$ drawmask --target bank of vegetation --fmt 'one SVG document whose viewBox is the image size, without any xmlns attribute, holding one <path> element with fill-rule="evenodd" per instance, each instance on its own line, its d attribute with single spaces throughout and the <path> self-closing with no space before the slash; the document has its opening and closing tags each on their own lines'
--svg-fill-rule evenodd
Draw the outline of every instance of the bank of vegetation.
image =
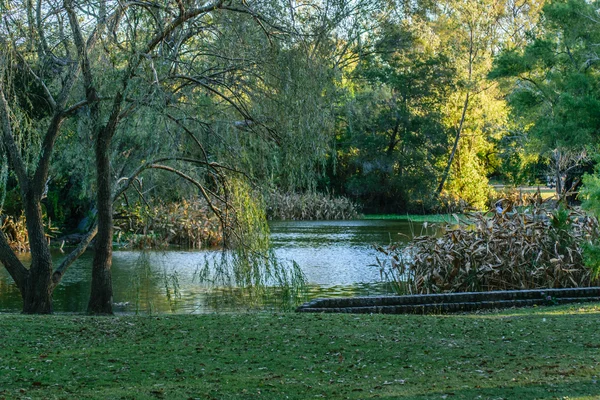
<svg viewBox="0 0 600 400">
<path fill-rule="evenodd" d="M 393 245 L 385 249 L 380 248 L 381 255 L 380 264 L 383 272 L 401 294 L 413 293 L 418 294 L 433 293 L 510 290 L 599 286 L 600 279 L 596 261 L 591 255 L 600 233 L 597 219 L 583 212 L 562 207 L 549 209 L 538 203 L 533 203 L 526 207 L 514 207 L 508 202 L 508 208 L 499 207 L 488 213 L 472 213 L 446 227 L 442 234 L 415 237 L 405 249 Z"/>
<path fill-rule="evenodd" d="M 359 207 L 348 198 L 339 196 L 334 196 L 328 193 L 322 194 L 314 192 L 300 193 L 291 193 L 271 192 L 266 197 L 266 202 L 267 218 L 273 220 L 347 220 L 356 219 L 360 217 Z"/>
<path fill-rule="evenodd" d="M 194 249 L 215 248 L 223 245 L 223 231 L 218 219 L 210 210 L 206 203 L 196 200 L 192 201 L 184 200 L 167 204 L 148 205 L 144 204 L 133 207 L 124 207 L 115 217 L 116 240 L 119 245 L 129 248 L 139 249 L 152 248 L 166 248 L 170 246 L 178 246 L 188 249 Z"/>
</svg>

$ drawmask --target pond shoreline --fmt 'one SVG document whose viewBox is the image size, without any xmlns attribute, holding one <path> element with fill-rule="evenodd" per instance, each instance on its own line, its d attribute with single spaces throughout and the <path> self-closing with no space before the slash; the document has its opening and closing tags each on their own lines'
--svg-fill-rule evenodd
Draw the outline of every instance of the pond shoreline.
<svg viewBox="0 0 600 400">
<path fill-rule="evenodd" d="M 581 288 L 518 290 L 482 292 L 469 292 L 457 293 L 364 297 L 315 299 L 302 305 L 295 310 L 299 312 L 322 313 L 408 314 L 433 314 L 474 311 L 484 309 L 495 309 L 532 306 L 565 304 L 583 302 L 600 302 L 600 287 Z"/>
</svg>

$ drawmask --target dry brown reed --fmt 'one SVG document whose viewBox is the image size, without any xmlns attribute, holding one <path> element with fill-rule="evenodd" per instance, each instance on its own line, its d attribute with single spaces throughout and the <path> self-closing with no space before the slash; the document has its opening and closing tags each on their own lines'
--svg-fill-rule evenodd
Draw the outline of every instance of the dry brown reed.
<svg viewBox="0 0 600 400">
<path fill-rule="evenodd" d="M 510 204 L 499 212 L 470 214 L 467 223 L 449 228 L 440 236 L 423 236 L 414 238 L 407 248 L 393 247 L 381 250 L 391 262 L 386 273 L 388 277 L 394 277 L 397 286 L 410 293 L 431 293 L 578 287 L 598 285 L 599 280 L 588 267 L 584 266 L 583 249 L 586 243 L 591 243 L 599 236 L 598 220 L 576 210 L 559 209 L 549 210 L 538 202 L 523 210 Z"/>
<path fill-rule="evenodd" d="M 22 215 L 18 218 L 14 218 L 10 216 L 5 217 L 0 228 L 1 231 L 5 234 L 11 249 L 15 252 L 20 253 L 29 251 L 29 240 L 24 215 Z"/>
<path fill-rule="evenodd" d="M 334 220 L 355 219 L 359 217 L 358 208 L 352 201 L 344 197 L 335 197 L 330 194 L 312 193 L 287 193 L 273 192 L 266 196 L 267 210 L 267 218 L 271 220 Z"/>
<path fill-rule="evenodd" d="M 219 221 L 204 203 L 182 200 L 184 201 L 164 205 L 160 204 L 150 207 L 139 207 L 127 210 L 121 210 L 115 220 L 115 225 L 118 240 L 125 243 L 126 247 L 139 248 L 152 248 L 165 247 L 169 245 L 177 245 L 194 249 L 218 246 L 222 241 L 222 230 Z"/>
<path fill-rule="evenodd" d="M 0 229 L 5 235 L 7 239 L 9 247 L 16 253 L 24 253 L 30 251 L 30 247 L 29 238 L 26 226 L 26 220 L 24 214 L 22 214 L 17 218 L 10 216 L 6 216 L 2 219 L 0 219 Z M 59 229 L 51 224 L 51 220 L 44 215 L 44 230 L 45 236 L 48 242 L 59 233 Z"/>
<path fill-rule="evenodd" d="M 551 196 L 548 198 L 543 198 L 540 188 L 538 187 L 536 191 L 529 191 L 522 188 L 507 187 L 500 190 L 490 192 L 490 195 L 488 199 L 488 207 L 494 209 L 499 204 L 505 207 L 526 207 L 532 205 L 536 205 L 540 206 L 543 204 L 545 208 L 549 209 L 556 206 L 555 196 Z"/>
</svg>

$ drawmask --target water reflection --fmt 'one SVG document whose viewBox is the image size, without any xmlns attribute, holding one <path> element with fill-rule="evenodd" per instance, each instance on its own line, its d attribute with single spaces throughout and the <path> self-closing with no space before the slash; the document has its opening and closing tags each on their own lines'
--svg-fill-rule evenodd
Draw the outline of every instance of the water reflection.
<svg viewBox="0 0 600 400">
<path fill-rule="evenodd" d="M 404 240 L 413 233 L 419 234 L 423 226 L 402 221 L 370 221 L 339 221 L 275 222 L 271 224 L 273 246 L 276 255 L 282 259 L 296 261 L 307 277 L 308 284 L 307 299 L 322 297 L 370 295 L 388 293 L 388 286 L 382 283 L 379 268 L 376 264 L 377 253 L 373 248 L 374 244 L 384 245 L 392 242 Z M 221 257 L 220 251 L 172 251 L 147 252 L 131 251 L 115 251 L 113 257 L 113 278 L 115 311 L 129 313 L 141 312 L 180 313 L 197 313 L 240 310 L 249 307 L 253 299 L 246 299 L 233 289 L 216 290 L 198 278 L 201 272 L 211 260 Z M 92 253 L 87 252 L 70 269 L 54 294 L 54 309 L 59 312 L 84 312 L 89 298 L 91 274 Z M 22 305 L 20 294 L 3 267 L 0 271 L 0 312 L 20 311 Z M 64 255 L 55 254 L 57 263 Z M 28 262 L 28 255 L 23 255 L 23 261 Z"/>
</svg>

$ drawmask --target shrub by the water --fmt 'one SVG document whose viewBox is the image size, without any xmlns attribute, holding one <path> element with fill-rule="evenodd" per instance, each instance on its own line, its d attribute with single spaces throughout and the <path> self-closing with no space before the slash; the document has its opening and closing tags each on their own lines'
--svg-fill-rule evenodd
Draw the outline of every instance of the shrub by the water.
<svg viewBox="0 0 600 400">
<path fill-rule="evenodd" d="M 24 253 L 30 251 L 30 247 L 29 238 L 26 226 L 26 222 L 24 214 L 22 214 L 17 218 L 10 216 L 0 216 L 0 229 L 4 234 L 7 240 L 9 246 L 15 253 Z M 51 220 L 44 215 L 45 222 L 44 224 L 45 236 L 48 241 L 56 236 L 59 231 L 57 227 L 53 226 Z"/>
<path fill-rule="evenodd" d="M 214 247 L 220 245 L 222 241 L 222 230 L 218 219 L 212 214 L 207 205 L 199 201 L 184 201 L 164 205 L 160 204 L 150 207 L 138 206 L 134 208 L 122 209 L 115 218 L 116 233 L 117 239 L 128 247 L 139 248 L 150 248 L 165 247 L 169 245 L 176 245 L 195 249 L 207 247 Z"/>
<path fill-rule="evenodd" d="M 458 213 L 463 213 L 473 209 L 468 203 L 457 195 L 449 193 L 444 190 L 437 199 L 437 204 L 433 208 L 434 212 L 439 214 Z"/>
<path fill-rule="evenodd" d="M 415 238 L 405 249 L 393 246 L 379 250 L 386 255 L 387 262 L 380 262 L 383 271 L 403 292 L 416 293 L 431 293 L 575 287 L 599 285 L 598 275 L 585 265 L 584 253 L 586 246 L 595 241 L 599 233 L 598 220 L 579 211 L 563 209 L 548 210 L 536 205 L 524 210 L 509 208 L 492 214 L 472 213 L 468 222 L 447 230 L 440 236 L 423 236 Z"/>
<path fill-rule="evenodd" d="M 553 207 L 556 203 L 555 197 L 547 194 L 543 195 L 538 186 L 537 191 L 528 191 L 521 188 L 508 187 L 497 191 L 491 191 L 488 200 L 488 207 L 491 209 L 495 209 L 497 205 L 504 207 L 524 207 L 544 203 L 546 207 Z"/>
<path fill-rule="evenodd" d="M 307 193 L 289 193 L 273 192 L 266 196 L 267 210 L 267 218 L 271 220 L 334 220 L 355 219 L 359 217 L 358 206 L 346 197 L 335 197 L 329 193 L 325 194 L 311 192 Z"/>
<path fill-rule="evenodd" d="M 3 219 L 0 224 L 0 231 L 2 231 L 6 237 L 9 245 L 14 252 L 25 252 L 29 251 L 29 239 L 25 223 L 25 219 L 22 214 L 19 218 L 15 218 L 8 216 Z"/>
</svg>

